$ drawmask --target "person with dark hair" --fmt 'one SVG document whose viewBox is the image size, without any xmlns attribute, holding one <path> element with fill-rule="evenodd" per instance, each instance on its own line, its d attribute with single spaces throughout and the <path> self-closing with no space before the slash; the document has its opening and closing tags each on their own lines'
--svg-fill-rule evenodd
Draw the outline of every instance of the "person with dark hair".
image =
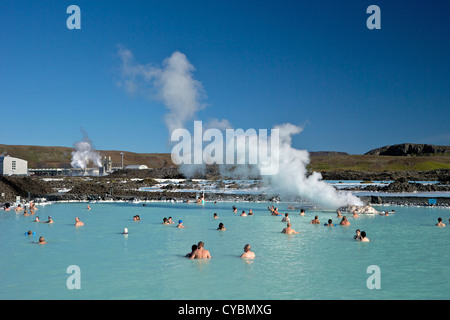
<svg viewBox="0 0 450 320">
<path fill-rule="evenodd" d="M 190 258 L 195 251 L 196 249 L 197 251 L 197 245 L 195 244 L 193 244 L 191 248 L 191 252 L 187 254 L 186 255 L 187 258 Z"/>
<path fill-rule="evenodd" d="M 323 224 L 326 226 L 329 226 L 330 227 L 335 225 L 332 223 L 332 219 L 330 219 L 329 218 L 328 223 Z"/>
<path fill-rule="evenodd" d="M 361 236 L 360 241 L 363 242 L 369 242 L 370 240 L 370 239 L 366 237 L 366 233 L 365 231 L 361 231 Z"/>
<path fill-rule="evenodd" d="M 354 237 L 355 240 L 360 240 L 361 238 L 361 232 L 359 228 L 358 230 L 357 228 L 356 233 Z"/>
<path fill-rule="evenodd" d="M 438 219 L 438 224 L 437 222 L 436 226 L 445 227 L 445 225 L 442 221 L 442 219 L 440 216 Z"/>
<path fill-rule="evenodd" d="M 217 230 L 224 231 L 227 229 L 225 228 L 223 223 L 220 223 L 217 229 Z"/>
<path fill-rule="evenodd" d="M 312 219 L 310 223 L 313 224 L 320 224 L 320 221 L 318 220 L 318 216 L 316 215 L 313 220 Z"/>
</svg>

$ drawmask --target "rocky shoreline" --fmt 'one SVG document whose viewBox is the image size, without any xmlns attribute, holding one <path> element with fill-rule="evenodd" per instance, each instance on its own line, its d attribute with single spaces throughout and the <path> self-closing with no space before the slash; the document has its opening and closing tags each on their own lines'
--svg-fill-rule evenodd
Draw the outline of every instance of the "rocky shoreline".
<svg viewBox="0 0 450 320">
<path fill-rule="evenodd" d="M 176 169 L 165 169 L 165 172 L 147 171 L 143 170 L 119 171 L 108 176 L 98 177 L 36 177 L 0 176 L 0 190 L 1 194 L 0 203 L 14 202 L 17 196 L 29 200 L 39 198 L 45 198 L 49 201 L 129 201 L 135 199 L 143 201 L 179 201 L 194 200 L 201 188 L 195 193 L 196 187 L 194 183 L 188 190 L 181 190 L 180 186 L 168 185 L 159 190 L 147 191 L 138 191 L 142 188 L 155 186 L 158 182 L 154 179 L 159 177 L 175 179 L 182 178 Z M 340 188 L 340 190 L 382 192 L 384 196 L 364 196 L 360 197 L 366 204 L 389 205 L 407 205 L 430 206 L 450 207 L 450 197 L 436 197 L 436 204 L 430 204 L 427 197 L 400 196 L 402 192 L 412 193 L 417 192 L 450 192 L 450 186 L 447 179 L 450 170 L 436 170 L 432 172 L 426 172 L 420 178 L 429 177 L 434 181 L 442 181 L 442 184 L 427 184 L 410 182 L 404 177 L 408 175 L 403 172 L 402 177 L 391 183 L 382 185 L 364 184 L 346 188 Z M 222 193 L 218 190 L 213 193 L 205 193 L 206 201 L 290 201 L 294 203 L 300 199 L 283 199 L 278 196 L 259 193 L 246 194 L 245 191 L 233 193 Z M 325 174 L 324 179 L 339 180 L 344 179 L 332 179 Z M 386 193 L 392 193 L 392 196 L 386 196 Z M 377 176 L 376 180 L 382 177 Z"/>
</svg>

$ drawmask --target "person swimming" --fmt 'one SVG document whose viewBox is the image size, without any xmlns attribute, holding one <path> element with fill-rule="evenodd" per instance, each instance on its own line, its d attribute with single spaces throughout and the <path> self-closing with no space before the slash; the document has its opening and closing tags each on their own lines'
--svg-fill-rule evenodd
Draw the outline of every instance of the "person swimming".
<svg viewBox="0 0 450 320">
<path fill-rule="evenodd" d="M 310 223 L 313 224 L 320 224 L 320 221 L 318 220 L 318 216 L 316 215 L 313 220 L 312 219 Z"/>
<path fill-rule="evenodd" d="M 214 212 L 213 217 L 215 219 L 219 218 L 216 212 L 215 214 Z"/>
<path fill-rule="evenodd" d="M 204 248 L 204 242 L 200 241 L 197 246 L 197 248 L 192 254 L 190 257 L 190 259 L 211 259 L 211 256 L 209 251 L 205 249 Z"/>
<path fill-rule="evenodd" d="M 332 227 L 330 226 L 336 226 L 332 223 L 332 219 L 330 219 L 329 218 L 328 223 L 323 224 L 326 226 Z"/>
<path fill-rule="evenodd" d="M 183 221 L 182 220 L 178 220 L 178 225 L 175 227 L 180 228 L 185 228 L 184 224 L 183 226 Z"/>
<path fill-rule="evenodd" d="M 239 216 L 246 216 L 248 215 L 244 212 L 246 211 L 242 211 L 241 215 Z"/>
<path fill-rule="evenodd" d="M 219 225 L 217 229 L 218 230 L 223 231 L 227 230 L 226 229 L 223 223 L 219 223 Z"/>
<path fill-rule="evenodd" d="M 355 240 L 360 240 L 361 238 L 361 232 L 359 228 L 358 230 L 357 228 L 356 233 L 354 237 Z"/>
<path fill-rule="evenodd" d="M 163 223 L 161 224 L 165 225 L 169 225 L 171 223 L 169 223 L 167 218 L 165 216 L 163 219 Z"/>
<path fill-rule="evenodd" d="M 369 242 L 370 240 L 370 239 L 366 237 L 366 233 L 365 231 L 361 231 L 361 236 L 360 241 L 363 242 Z"/>
<path fill-rule="evenodd" d="M 193 244 L 191 248 L 191 252 L 185 255 L 187 256 L 184 257 L 190 258 L 192 255 L 197 249 L 197 245 L 195 244 Z"/>
<path fill-rule="evenodd" d="M 291 222 L 287 223 L 287 227 L 283 229 L 281 233 L 291 234 L 295 234 L 300 233 L 291 228 L 291 223 L 289 223 Z"/>
<path fill-rule="evenodd" d="M 47 244 L 47 242 L 46 242 L 44 237 L 42 235 L 40 238 L 39 236 L 39 240 L 38 244 Z"/>
<path fill-rule="evenodd" d="M 82 221 L 81 222 L 77 216 L 75 219 L 75 226 L 78 227 L 80 226 L 84 226 L 84 223 Z"/>
<path fill-rule="evenodd" d="M 302 216 L 306 215 L 305 214 L 305 210 L 303 209 L 302 208 L 299 215 Z"/>
<path fill-rule="evenodd" d="M 53 221 L 51 216 L 48 216 L 48 221 L 42 223 L 54 223 L 54 221 Z"/>
<path fill-rule="evenodd" d="M 127 235 L 128 233 L 128 228 L 125 227 L 123 230 L 122 234 Z"/>
<path fill-rule="evenodd" d="M 244 247 L 244 253 L 240 256 L 241 258 L 250 259 L 254 259 L 255 257 L 255 253 L 251 251 L 251 247 L 250 244 L 246 244 Z"/>
<path fill-rule="evenodd" d="M 248 215 L 253 215 L 252 209 L 249 209 L 249 211 Z"/>
<path fill-rule="evenodd" d="M 290 220 L 288 216 L 290 214 L 286 213 L 285 212 L 285 216 L 282 218 L 281 222 L 290 222 Z"/>
<path fill-rule="evenodd" d="M 348 221 L 346 216 L 343 216 L 342 221 L 341 219 L 340 225 L 347 226 L 351 225 L 350 224 L 350 222 Z"/>
<path fill-rule="evenodd" d="M 445 227 L 445 225 L 442 221 L 442 219 L 440 216 L 438 219 L 438 223 L 435 225 L 441 227 Z"/>
</svg>

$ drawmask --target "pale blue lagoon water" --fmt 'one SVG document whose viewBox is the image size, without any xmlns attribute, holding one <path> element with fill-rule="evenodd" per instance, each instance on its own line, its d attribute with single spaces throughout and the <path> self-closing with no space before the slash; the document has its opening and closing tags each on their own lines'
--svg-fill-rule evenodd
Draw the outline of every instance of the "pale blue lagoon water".
<svg viewBox="0 0 450 320">
<path fill-rule="evenodd" d="M 379 207 L 380 211 L 394 209 L 397 213 L 390 216 L 362 216 L 356 220 L 349 216 L 350 227 L 337 226 L 332 228 L 308 224 L 316 213 L 323 224 L 330 218 L 337 223 L 336 212 L 307 211 L 306 216 L 299 216 L 297 211 L 287 210 L 287 204 L 277 204 L 281 212 L 289 212 L 293 228 L 302 233 L 294 235 L 281 234 L 285 225 L 279 217 L 270 216 L 267 207 L 270 203 L 239 203 L 223 202 L 218 204 L 148 203 L 144 208 L 142 204 L 120 203 L 93 203 L 90 211 L 86 210 L 87 203 L 69 203 L 40 206 L 37 214 L 43 222 L 51 215 L 55 224 L 33 223 L 35 216 L 24 217 L 13 212 L 0 212 L 0 299 L 212 299 L 216 300 L 249 299 L 448 299 L 450 295 L 449 262 L 450 226 L 439 228 L 434 226 L 439 216 L 448 224 L 450 213 L 449 209 L 406 207 Z M 203 240 L 212 257 L 210 261 L 190 260 L 184 257 L 190 251 L 191 245 Z M 70 275 L 66 271 L 69 265 L 79 265 L 81 272 L 81 289 L 68 290 L 65 282 Z M 381 272 L 381 289 L 367 289 L 366 282 L 369 276 L 366 271 L 369 265 L 378 265 Z M 250 244 L 257 257 L 252 262 L 238 258 L 246 243 Z M 366 231 L 371 242 L 363 243 L 352 240 L 357 228 Z M 162 225 L 162 218 L 170 216 L 176 221 L 182 219 L 186 228 L 178 229 L 173 225 Z M 234 204 L 239 211 L 253 209 L 255 216 L 241 217 L 231 212 Z M 82 227 L 73 227 L 76 215 L 86 224 Z M 44 236 L 48 245 L 35 244 L 40 236 Z M 220 222 L 225 223 L 226 231 L 215 230 Z M 36 231 L 36 235 L 31 237 L 23 234 L 28 230 Z M 128 237 L 120 234 L 125 226 L 129 229 Z M 132 216 L 139 214 L 142 221 L 133 221 Z M 212 218 L 214 212 L 218 213 L 219 219 Z"/>
</svg>

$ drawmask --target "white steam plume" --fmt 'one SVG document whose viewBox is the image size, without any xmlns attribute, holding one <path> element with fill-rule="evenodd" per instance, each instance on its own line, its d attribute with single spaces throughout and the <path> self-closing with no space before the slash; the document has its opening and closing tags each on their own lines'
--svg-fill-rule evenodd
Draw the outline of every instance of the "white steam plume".
<svg viewBox="0 0 450 320">
<path fill-rule="evenodd" d="M 348 204 L 353 205 L 363 205 L 362 201 L 357 197 L 349 193 L 339 192 L 333 187 L 322 180 L 322 174 L 315 172 L 308 176 L 307 166 L 310 162 L 309 153 L 305 150 L 300 150 L 293 148 L 291 144 L 293 135 L 300 133 L 303 129 L 299 127 L 288 123 L 273 128 L 279 130 L 280 141 L 279 148 L 279 168 L 277 174 L 264 176 L 263 179 L 268 182 L 272 190 L 283 195 L 296 195 L 306 199 L 324 208 L 330 208 L 335 209 Z"/>
<path fill-rule="evenodd" d="M 204 97 L 203 87 L 201 83 L 193 78 L 193 73 L 195 69 L 184 54 L 177 51 L 173 52 L 171 56 L 165 59 L 161 67 L 154 66 L 149 64 L 143 65 L 136 62 L 131 51 L 119 46 L 118 54 L 121 60 L 121 73 L 123 81 L 119 83 L 130 93 L 142 93 L 153 99 L 162 101 L 169 111 L 165 118 L 165 122 L 170 133 L 175 129 L 184 128 L 187 121 L 192 119 L 198 111 L 205 106 L 199 101 Z"/>
<path fill-rule="evenodd" d="M 75 151 L 72 151 L 71 167 L 76 168 L 86 169 L 89 163 L 93 163 L 97 167 L 102 167 L 101 160 L 101 156 L 93 149 L 92 142 L 89 138 L 85 132 L 83 132 L 84 137 L 82 141 L 76 142 L 74 144 Z"/>
<path fill-rule="evenodd" d="M 121 72 L 122 80 L 118 84 L 124 87 L 131 94 L 140 93 L 156 100 L 162 101 L 169 112 L 166 116 L 165 121 L 170 136 L 174 129 L 185 128 L 186 123 L 194 118 L 197 112 L 205 106 L 200 101 L 204 96 L 202 84 L 193 78 L 194 67 L 183 53 L 176 51 L 168 58 L 163 61 L 162 68 L 148 64 L 144 65 L 136 62 L 131 51 L 119 46 L 118 55 L 121 60 Z M 306 167 L 309 163 L 309 153 L 305 150 L 298 150 L 292 147 L 292 135 L 300 133 L 303 129 L 290 123 L 275 127 L 280 130 L 279 161 L 279 171 L 275 174 L 262 177 L 269 184 L 273 191 L 286 195 L 300 196 L 323 207 L 336 208 L 349 204 L 356 205 L 362 205 L 361 200 L 349 193 L 339 192 L 331 186 L 322 180 L 321 174 L 316 172 L 308 176 Z M 255 166 L 249 166 L 243 165 L 233 166 L 232 170 L 226 165 L 220 165 L 220 171 L 230 176 L 243 177 L 255 175 Z M 181 164 L 178 169 L 187 177 L 192 177 L 195 173 L 204 172 L 205 164 Z M 215 128 L 221 130 L 232 127 L 228 120 L 213 120 L 203 128 Z M 249 136 L 248 154 L 258 151 L 254 149 L 257 145 L 258 136 Z"/>
</svg>

